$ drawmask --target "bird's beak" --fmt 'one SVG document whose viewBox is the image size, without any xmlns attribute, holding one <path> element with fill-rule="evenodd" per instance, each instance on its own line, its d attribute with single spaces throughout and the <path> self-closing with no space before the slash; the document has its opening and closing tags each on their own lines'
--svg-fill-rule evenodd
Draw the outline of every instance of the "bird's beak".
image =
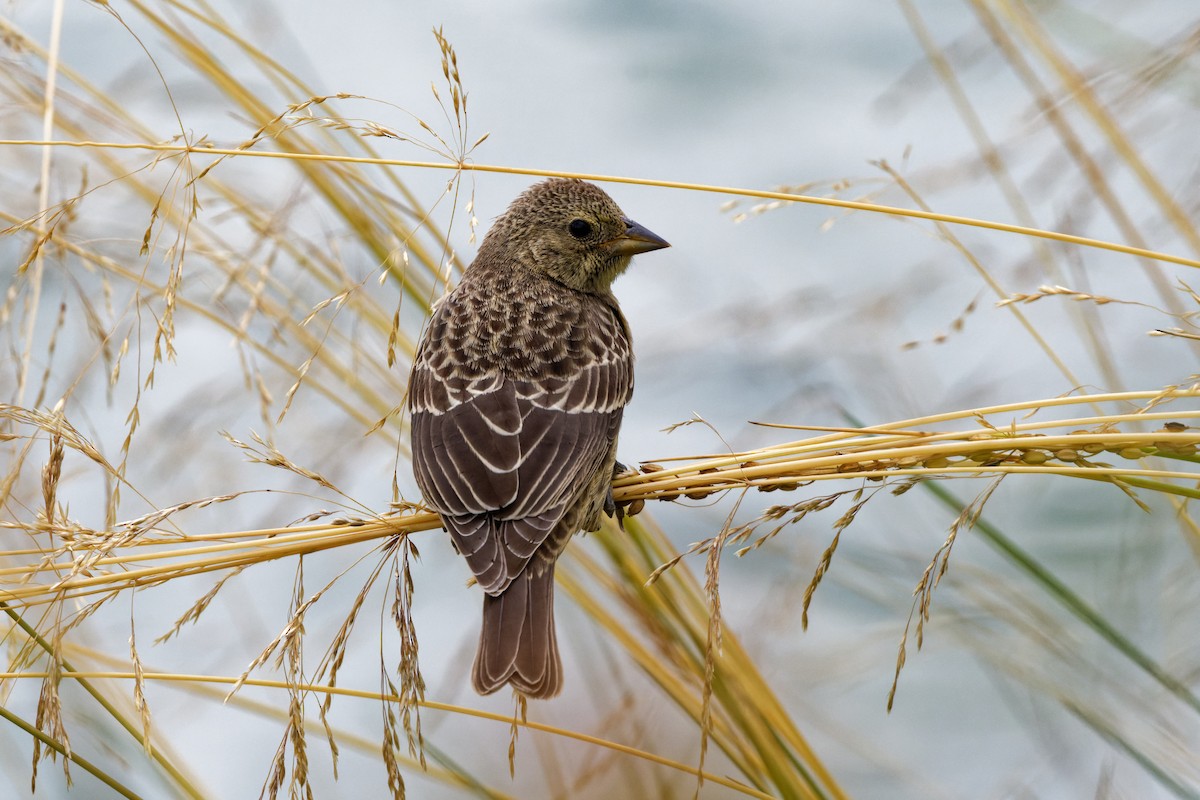
<svg viewBox="0 0 1200 800">
<path fill-rule="evenodd" d="M 620 256 L 629 256 L 669 247 L 668 242 L 639 224 L 627 218 L 623 218 L 627 228 L 623 234 L 605 243 L 605 247 Z"/>
</svg>

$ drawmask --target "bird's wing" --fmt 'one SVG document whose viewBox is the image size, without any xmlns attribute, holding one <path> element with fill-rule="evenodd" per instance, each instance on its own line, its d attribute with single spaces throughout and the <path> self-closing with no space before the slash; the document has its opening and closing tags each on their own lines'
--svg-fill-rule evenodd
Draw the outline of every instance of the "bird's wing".
<svg viewBox="0 0 1200 800">
<path fill-rule="evenodd" d="M 427 501 L 442 514 L 455 542 L 483 588 L 491 594 L 501 591 L 517 576 L 602 466 L 616 438 L 622 411 L 632 392 L 632 361 L 622 323 L 610 311 L 600 323 L 613 327 L 603 347 L 580 348 L 571 356 L 546 364 L 545 372 L 529 368 L 521 378 L 506 377 L 500 370 L 464 375 L 461 364 L 429 355 L 447 344 L 427 335 L 415 365 L 409 389 L 412 418 L 412 452 L 415 475 Z"/>
</svg>

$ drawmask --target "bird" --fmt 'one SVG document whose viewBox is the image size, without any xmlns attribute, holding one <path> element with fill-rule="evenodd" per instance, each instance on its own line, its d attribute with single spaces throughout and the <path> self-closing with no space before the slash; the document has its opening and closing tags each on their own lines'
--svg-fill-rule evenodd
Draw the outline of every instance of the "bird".
<svg viewBox="0 0 1200 800">
<path fill-rule="evenodd" d="M 621 416 L 633 393 L 633 353 L 629 329 L 611 286 L 627 268 L 633 256 L 670 246 L 667 241 L 626 216 L 608 194 L 595 185 L 578 179 L 552 178 L 528 187 L 494 222 L 456 287 L 435 303 L 415 354 L 408 387 L 413 473 L 426 505 L 436 511 L 484 593 L 482 627 L 472 674 L 474 690 L 486 696 L 508 685 L 530 699 L 552 698 L 562 690 L 562 671 L 553 612 L 555 562 L 575 532 L 599 530 L 603 514 L 613 515 L 612 484 Z"/>
</svg>

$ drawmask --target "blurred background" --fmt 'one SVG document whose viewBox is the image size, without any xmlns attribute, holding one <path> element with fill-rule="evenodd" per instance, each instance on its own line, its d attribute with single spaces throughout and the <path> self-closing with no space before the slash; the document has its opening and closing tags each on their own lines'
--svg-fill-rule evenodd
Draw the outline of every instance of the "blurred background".
<svg viewBox="0 0 1200 800">
<path fill-rule="evenodd" d="M 1190 2 L 1047 2 L 633 3 L 192 3 L 9 3 L 4 10 L 3 208 L 0 403 L 62 413 L 125 478 L 70 452 L 57 493 L 72 519 L 97 530 L 190 500 L 253 490 L 235 500 L 177 514 L 172 522 L 191 535 L 279 527 L 343 503 L 351 514 L 383 513 L 394 495 L 416 502 L 399 414 L 411 347 L 429 303 L 473 255 L 477 239 L 532 178 L 414 167 L 305 164 L 256 158 L 214 157 L 96 149 L 20 145 L 43 137 L 47 51 L 58 50 L 54 140 L 199 143 L 237 149 L 275 118 L 253 150 L 336 152 L 447 164 L 487 133 L 468 158 L 478 164 L 796 192 L 1024 224 L 1200 258 L 1197 201 L 1200 16 Z M 1030 559 L 1020 566 L 973 532 L 960 535 L 918 653 L 911 639 L 893 710 L 886 705 L 916 584 L 959 513 L 925 490 L 872 497 L 847 529 L 802 630 L 802 597 L 850 499 L 787 529 L 744 559 L 727 554 L 719 574 L 723 619 L 839 787 L 825 797 L 1200 797 L 1200 640 L 1197 530 L 1183 508 L 1151 495 L 1144 510 L 1113 485 L 1045 476 L 1009 476 L 989 498 L 982 516 Z M 1193 268 L 999 232 L 679 188 L 605 183 L 624 211 L 674 245 L 636 262 L 615 287 L 637 344 L 637 391 L 625 418 L 619 457 L 630 464 L 741 450 L 803 437 L 750 421 L 847 427 L 1060 395 L 1157 389 L 1196 381 L 1191 343 L 1147 332 L 1191 324 Z M 77 661 L 128 663 L 131 634 L 148 671 L 239 676 L 288 622 L 292 600 L 336 581 L 305 618 L 306 661 L 321 659 L 378 556 L 373 543 L 305 556 L 301 591 L 295 558 L 254 564 L 228 581 L 196 623 L 153 645 L 220 577 L 190 576 L 115 597 L 68 633 Z M 535 731 L 521 731 L 510 779 L 508 725 L 425 709 L 421 721 L 433 763 L 471 781 L 447 782 L 404 768 L 409 796 L 692 796 L 694 777 Z M 696 766 L 701 733 L 580 607 L 560 592 L 557 622 L 567 661 L 565 695 L 528 708 L 529 719 L 611 739 Z M 268 782 L 283 723 L 268 711 L 220 699 L 227 689 L 149 682 L 154 743 L 170 751 L 208 797 L 244 797 Z M 415 536 L 413 615 L 427 699 L 512 714 L 511 697 L 478 698 L 468 689 L 480 600 L 443 533 Z M 383 794 L 379 704 L 339 697 L 330 719 L 366 742 L 343 749 L 336 783 L 322 732 L 311 736 L 308 768 L 317 796 Z M 131 785 L 147 796 L 185 795 L 72 686 L 61 698 L 73 745 L 99 762 L 128 765 Z M 646 509 L 677 551 L 788 497 L 753 494 L 650 504 Z M 338 684 L 376 691 L 398 655 L 384 586 L 367 599 Z M 46 435 L 11 440 L 4 517 L 26 528 L 39 510 Z M 6 796 L 29 797 L 31 737 L 11 724 L 0 728 L 0 783 Z M 254 432 L 341 491 L 251 460 L 221 434 L 249 443 Z M 107 796 L 90 776 L 41 764 L 36 797 Z M 1047 298 L 1016 313 L 996 301 L 1050 284 L 1130 304 Z M 454 112 L 435 29 L 452 45 L 467 101 L 464 127 Z M 1146 658 L 1140 663 L 1046 588 L 1060 584 Z M 6 707 L 33 720 L 39 682 L 6 681 Z M 237 697 L 287 711 L 282 692 L 246 686 Z M 45 207 L 65 244 L 20 226 Z M 29 534 L 0 530 L 9 558 L 28 561 Z M 945 484 L 961 507 L 990 485 L 976 479 Z M 321 180 L 346 180 L 352 169 L 362 180 L 335 202 Z M 10 672 L 36 666 L 9 631 Z M 391 315 L 398 313 L 396 365 L 386 364 Z M 739 777 L 714 747 L 705 769 Z M 739 796 L 710 782 L 701 797 Z M 600 535 L 571 545 L 598 554 Z M 703 576 L 703 555 L 679 566 Z M 709 424 L 663 430 L 698 415 Z"/>
</svg>

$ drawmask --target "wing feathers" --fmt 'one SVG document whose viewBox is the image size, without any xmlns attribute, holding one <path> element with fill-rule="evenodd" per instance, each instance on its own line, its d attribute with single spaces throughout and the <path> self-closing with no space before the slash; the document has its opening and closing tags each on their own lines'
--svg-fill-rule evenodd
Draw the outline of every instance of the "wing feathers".
<svg viewBox="0 0 1200 800">
<path fill-rule="evenodd" d="M 491 295 L 514 287 L 472 287 L 466 282 L 438 305 L 417 355 L 409 387 L 414 472 L 427 502 L 441 513 L 454 542 L 486 594 L 484 635 L 476 665 L 476 684 L 484 692 L 509 682 L 530 694 L 554 693 L 561 678 L 552 622 L 552 565 L 559 551 L 580 525 L 589 525 L 599 480 L 612 459 L 623 409 L 632 394 L 632 356 L 623 318 L 598 296 L 574 297 L 529 305 L 491 303 Z"/>
</svg>

